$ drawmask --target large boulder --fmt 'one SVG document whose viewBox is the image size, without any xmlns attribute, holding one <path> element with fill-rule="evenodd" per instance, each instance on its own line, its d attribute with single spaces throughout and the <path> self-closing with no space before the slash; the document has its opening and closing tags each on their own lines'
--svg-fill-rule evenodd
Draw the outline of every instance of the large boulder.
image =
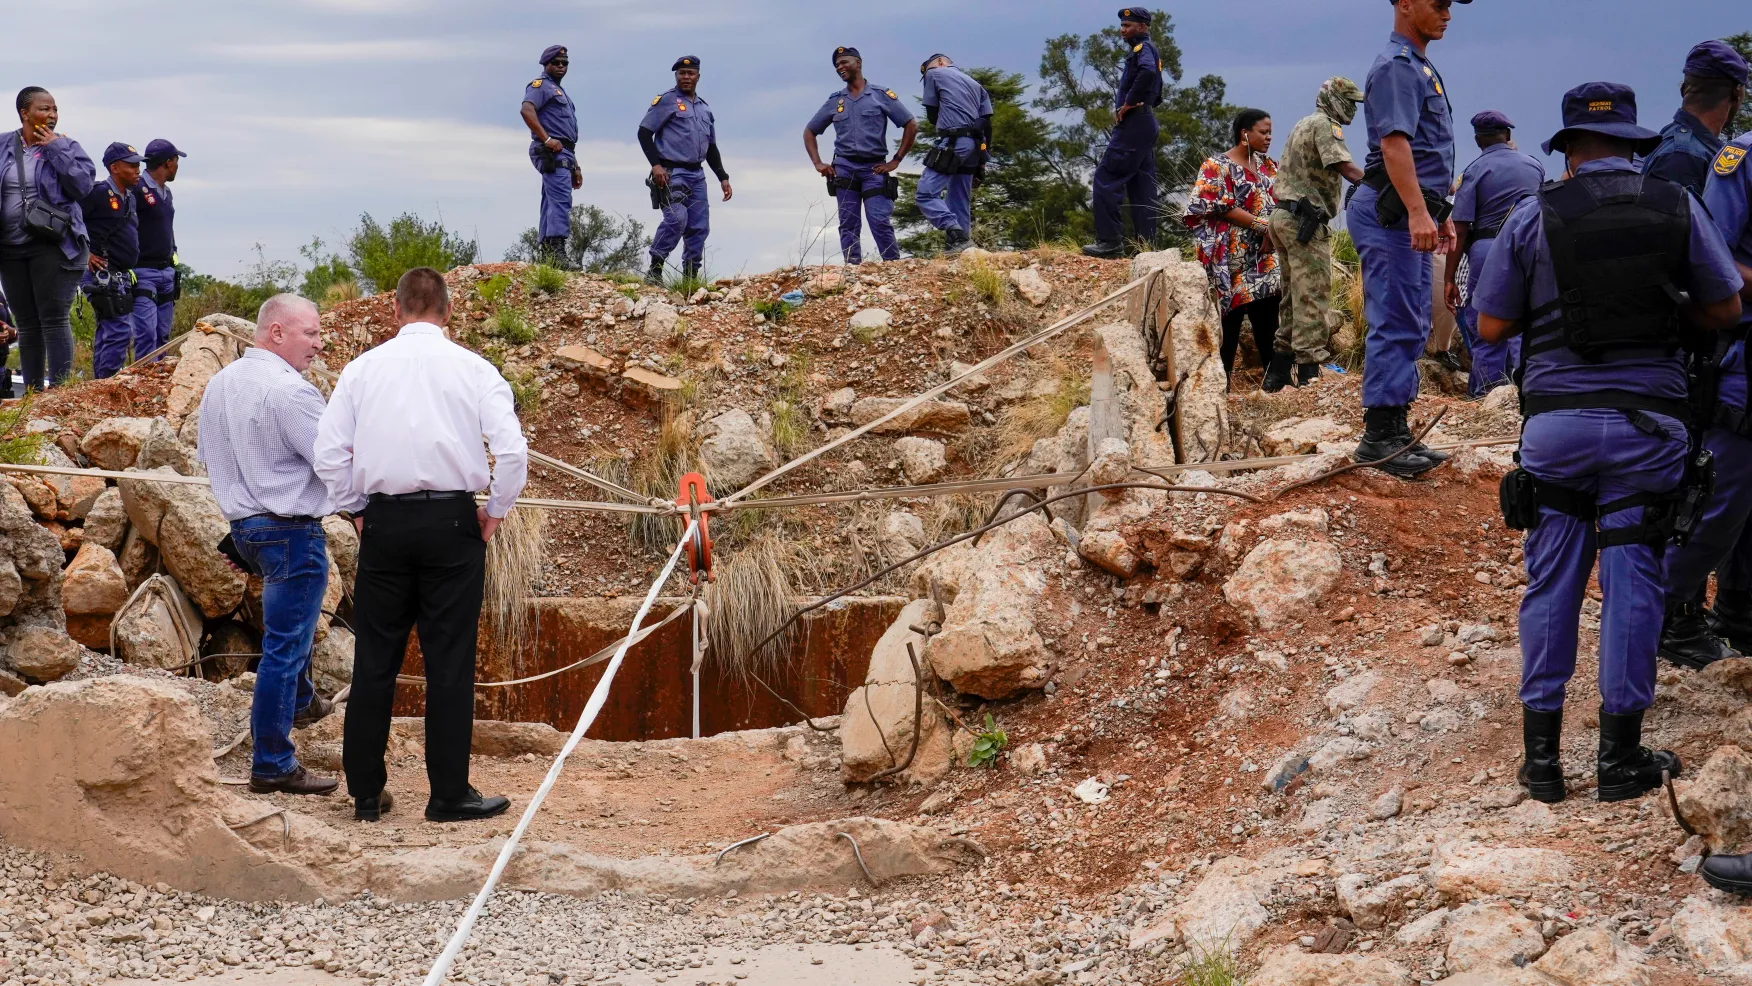
<svg viewBox="0 0 1752 986">
<path fill-rule="evenodd" d="M 185 667 L 197 657 L 203 625 L 200 612 L 187 598 L 173 580 L 161 577 L 150 589 L 144 590 L 137 602 L 114 619 L 117 656 L 126 663 L 145 667 L 165 669 Z"/>
<path fill-rule="evenodd" d="M 642 331 L 647 339 L 659 342 L 668 341 L 675 336 L 681 320 L 678 310 L 668 303 L 655 301 L 648 304 L 642 323 Z"/>
<path fill-rule="evenodd" d="M 1248 615 L 1262 627 L 1270 628 L 1284 625 L 1312 610 L 1337 583 L 1342 572 L 1342 558 L 1338 549 L 1330 543 L 1271 539 L 1263 542 L 1250 551 L 1237 570 L 1224 585 L 1224 594 L 1229 603 Z"/>
<path fill-rule="evenodd" d="M 1653 981 L 1652 969 L 1645 961 L 1645 952 L 1627 943 L 1618 935 L 1599 925 L 1581 929 L 1557 941 L 1532 968 L 1564 986 L 1649 986 Z"/>
<path fill-rule="evenodd" d="M 68 614 L 114 614 L 129 596 L 125 577 L 113 551 L 92 542 L 86 542 L 65 571 L 62 589 L 63 607 Z"/>
<path fill-rule="evenodd" d="M 121 549 L 127 529 L 127 519 L 119 489 L 111 487 L 106 489 L 96 497 L 84 519 L 84 543 L 94 543 L 116 553 Z"/>
<path fill-rule="evenodd" d="M 921 563 L 911 580 L 916 596 L 929 595 L 933 581 L 941 587 L 946 605 L 942 631 L 931 643 L 931 660 L 937 674 L 960 691 L 991 699 L 1003 699 L 1046 684 L 1050 657 L 1033 621 L 1035 603 L 1048 587 L 1042 566 L 1061 552 L 1046 522 L 1034 512 L 990 532 L 978 546 L 969 541 L 947 548 Z"/>
<path fill-rule="evenodd" d="M 1180 383 L 1177 402 L 1179 443 L 1186 462 L 1214 462 L 1224 450 L 1224 440 L 1229 434 L 1227 379 L 1220 356 L 1221 326 L 1202 265 L 1186 259 L 1177 249 L 1140 254 L 1133 259 L 1131 272 L 1133 280 L 1160 271 L 1153 283 L 1129 293 L 1127 323 L 1134 327 L 1142 325 L 1169 340 L 1173 357 L 1170 376 L 1176 381 L 1185 373 L 1185 381 Z"/>
<path fill-rule="evenodd" d="M 1700 896 L 1693 896 L 1686 899 L 1672 918 L 1673 933 L 1693 962 L 1704 971 L 1736 981 L 1752 981 L 1752 910 L 1729 901 Z"/>
<path fill-rule="evenodd" d="M 1692 780 L 1675 782 L 1681 814 L 1708 842 L 1713 852 L 1736 852 L 1752 835 L 1752 759 L 1737 746 L 1723 746 L 1716 750 Z"/>
<path fill-rule="evenodd" d="M 1544 954 L 1546 945 L 1537 925 L 1520 914 L 1506 902 L 1470 903 L 1458 909 L 1449 919 L 1450 939 L 1446 954 L 1448 968 L 1456 973 L 1477 969 L 1521 968 Z"/>
<path fill-rule="evenodd" d="M 331 627 L 321 641 L 317 642 L 313 650 L 311 668 L 313 682 L 318 691 L 331 696 L 351 684 L 355 652 L 355 639 L 352 633 L 341 627 Z"/>
<path fill-rule="evenodd" d="M 246 578 L 221 555 L 216 547 L 230 529 L 208 487 L 127 478 L 119 483 L 130 524 L 158 548 L 164 565 L 193 603 L 208 617 L 220 617 L 232 612 L 243 598 Z M 168 467 L 159 467 L 153 473 L 174 474 Z"/>
<path fill-rule="evenodd" d="M 101 478 L 82 475 L 44 475 L 39 478 L 45 481 L 55 492 L 58 505 L 57 517 L 63 520 L 82 520 L 87 516 L 97 498 L 107 489 L 107 482 Z M 47 445 L 42 449 L 43 464 L 69 469 L 78 468 L 76 464 L 59 446 Z"/>
<path fill-rule="evenodd" d="M 1132 933 L 1130 946 L 1138 949 L 1162 940 L 1184 944 L 1194 955 L 1216 953 L 1243 954 L 1248 941 L 1272 919 L 1263 902 L 1287 874 L 1284 868 L 1267 866 L 1239 857 L 1228 857 L 1215 862 L 1192 892 L 1162 918 Z M 1283 979 L 1287 983 L 1301 983 L 1305 980 Z"/>
<path fill-rule="evenodd" d="M 360 539 L 354 524 L 337 515 L 332 515 L 323 519 L 323 527 L 327 542 L 327 552 L 339 576 L 340 585 L 343 595 L 350 597 L 355 583 Z"/>
<path fill-rule="evenodd" d="M 1413 981 L 1408 971 L 1399 964 L 1380 956 L 1307 953 L 1285 945 L 1269 955 L 1260 969 L 1247 979 L 1248 986 L 1409 986 Z"/>
<path fill-rule="evenodd" d="M 953 761 L 953 731 L 928 694 L 934 679 L 924 638 L 909 628 L 914 625 L 923 626 L 941 617 L 932 599 L 910 601 L 879 640 L 872 653 L 865 683 L 849 695 L 841 722 L 842 774 L 848 782 L 860 782 L 903 761 L 912 746 L 917 712 L 918 749 L 909 768 L 893 779 L 929 783 L 947 773 Z M 907 650 L 909 642 L 918 655 L 927 690 L 922 712 L 918 712 L 918 680 Z"/>
<path fill-rule="evenodd" d="M 715 489 L 738 490 L 778 466 L 777 455 L 771 443 L 747 411 L 737 408 L 725 412 L 710 420 L 704 430 L 708 436 L 701 445 L 700 455 L 705 465 L 708 478 Z"/>
<path fill-rule="evenodd" d="M 173 427 L 182 425 L 185 418 L 195 415 L 206 386 L 213 376 L 239 356 L 245 347 L 243 340 L 254 337 L 255 325 L 247 320 L 223 314 L 213 314 L 200 318 L 179 349 L 179 358 L 171 376 L 165 416 Z"/>
<path fill-rule="evenodd" d="M 1018 295 L 1031 306 L 1038 307 L 1045 305 L 1051 298 L 1053 290 L 1051 284 L 1044 279 L 1037 266 L 1010 270 L 1008 278 L 1017 291 Z"/>
<path fill-rule="evenodd" d="M 929 400 L 873 429 L 872 434 L 900 435 L 918 432 L 945 434 L 959 433 L 968 430 L 972 424 L 971 411 L 967 405 L 959 402 Z M 906 404 L 908 399 L 865 397 L 854 402 L 851 409 L 851 421 L 860 427 L 879 420 Z"/>
<path fill-rule="evenodd" d="M 1400 918 L 1411 901 L 1421 896 L 1426 884 L 1421 874 L 1409 874 L 1372 886 L 1362 874 L 1341 875 L 1336 884 L 1339 903 L 1359 929 L 1377 930 Z"/>
<path fill-rule="evenodd" d="M 59 628 L 65 624 L 60 591 L 65 554 L 59 538 L 38 522 L 21 494 L 11 484 L 0 484 L 0 613 L 9 614 L 12 622 Z"/>
<path fill-rule="evenodd" d="M 57 681 L 77 668 L 81 655 L 80 645 L 58 629 L 38 626 L 25 626 L 15 630 L 5 652 L 5 661 L 8 668 L 30 682 L 43 683 Z"/>
<path fill-rule="evenodd" d="M 80 450 L 97 468 L 118 471 L 132 467 L 136 461 L 141 447 L 151 432 L 153 423 L 162 419 L 139 417 L 117 417 L 103 420 L 87 431 L 80 441 Z"/>
<path fill-rule="evenodd" d="M 1268 455 L 1275 456 L 1306 454 L 1317 452 L 1321 443 L 1342 441 L 1353 436 L 1354 430 L 1329 418 L 1310 418 L 1290 417 L 1273 424 L 1260 438 L 1261 447 Z"/>
<path fill-rule="evenodd" d="M 1437 890 L 1450 900 L 1470 900 L 1482 897 L 1501 896 L 1532 898 L 1553 886 L 1568 883 L 1574 876 L 1574 865 L 1561 851 L 1538 848 L 1498 847 L 1467 842 L 1447 842 L 1436 847 L 1430 873 Z"/>
<path fill-rule="evenodd" d="M 164 465 L 181 475 L 190 476 L 207 475 L 204 466 L 199 460 L 197 450 L 194 446 L 185 443 L 167 421 L 161 418 L 154 418 L 152 427 L 141 445 L 134 467 L 149 471 Z"/>
</svg>

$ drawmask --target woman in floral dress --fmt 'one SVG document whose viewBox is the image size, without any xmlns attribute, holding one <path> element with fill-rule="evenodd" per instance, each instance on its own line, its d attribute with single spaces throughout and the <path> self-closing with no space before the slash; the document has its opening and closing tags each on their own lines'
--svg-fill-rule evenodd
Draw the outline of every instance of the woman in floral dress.
<svg viewBox="0 0 1752 986">
<path fill-rule="evenodd" d="M 1241 112 L 1232 127 L 1233 146 L 1205 161 L 1192 191 L 1185 218 L 1197 241 L 1197 253 L 1215 293 L 1222 322 L 1221 356 L 1226 371 L 1232 376 L 1243 319 L 1250 323 L 1262 364 L 1270 359 L 1279 319 L 1281 279 L 1267 218 L 1274 205 L 1272 187 L 1277 171 L 1275 162 L 1267 156 L 1272 137 L 1272 120 L 1263 110 L 1248 109 Z"/>
</svg>

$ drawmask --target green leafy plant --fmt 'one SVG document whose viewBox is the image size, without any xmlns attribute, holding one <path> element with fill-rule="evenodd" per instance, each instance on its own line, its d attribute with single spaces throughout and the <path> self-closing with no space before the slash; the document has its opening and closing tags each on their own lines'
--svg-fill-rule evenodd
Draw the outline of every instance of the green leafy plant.
<svg viewBox="0 0 1752 986">
<path fill-rule="evenodd" d="M 485 304 L 490 307 L 496 307 L 502 304 L 513 283 L 509 275 L 499 274 L 478 281 L 475 288 L 477 296 Z"/>
<path fill-rule="evenodd" d="M 690 297 L 700 289 L 708 287 L 712 280 L 703 271 L 696 275 L 677 275 L 668 279 L 665 286 L 671 291 L 685 298 Z"/>
<path fill-rule="evenodd" d="M 0 461 L 9 464 L 42 464 L 42 450 L 48 438 L 46 432 L 29 433 L 25 429 L 30 418 L 31 398 L 27 397 L 9 408 L 0 410 Z"/>
<path fill-rule="evenodd" d="M 325 253 L 323 240 L 314 237 L 310 243 L 300 248 L 299 253 L 312 265 L 303 273 L 299 294 L 323 307 L 328 307 L 340 300 L 350 300 L 359 296 L 358 285 L 353 271 L 345 259 L 332 252 Z M 351 285 L 350 291 L 344 289 L 338 294 L 335 289 L 343 285 Z"/>
<path fill-rule="evenodd" d="M 545 293 L 554 296 L 564 289 L 566 282 L 566 274 L 559 269 L 546 264 L 535 264 L 526 271 L 525 283 L 528 289 Z"/>
<path fill-rule="evenodd" d="M 529 321 L 521 310 L 513 307 L 506 306 L 498 309 L 483 325 L 483 330 L 488 334 L 501 339 L 512 345 L 524 345 L 534 341 L 538 336 L 538 331 Z"/>
<path fill-rule="evenodd" d="M 765 317 L 767 321 L 775 325 L 782 324 L 791 310 L 790 304 L 778 298 L 752 302 L 750 307 L 754 312 Z"/>
<path fill-rule="evenodd" d="M 981 767 L 994 765 L 997 756 L 1008 746 L 1008 738 L 1006 733 L 998 728 L 992 715 L 988 712 L 984 717 L 985 729 L 977 734 L 973 748 L 969 755 L 968 762 L 969 767 Z"/>
<path fill-rule="evenodd" d="M 377 293 L 392 291 L 403 274 L 410 269 L 426 266 L 442 272 L 474 262 L 478 253 L 478 243 L 448 231 L 441 220 L 428 221 L 412 214 L 403 214 L 384 226 L 367 213 L 362 215 L 358 226 L 349 237 L 347 245 L 353 270 Z"/>
<path fill-rule="evenodd" d="M 1245 986 L 1247 977 L 1242 972 L 1241 961 L 1229 946 L 1229 942 L 1227 938 L 1222 942 L 1213 945 L 1207 950 L 1195 947 L 1173 982 L 1175 986 Z"/>
<path fill-rule="evenodd" d="M 525 370 L 518 372 L 501 372 L 511 388 L 516 410 L 525 415 L 532 414 L 540 408 L 543 396 L 539 378 L 533 370 Z"/>
</svg>

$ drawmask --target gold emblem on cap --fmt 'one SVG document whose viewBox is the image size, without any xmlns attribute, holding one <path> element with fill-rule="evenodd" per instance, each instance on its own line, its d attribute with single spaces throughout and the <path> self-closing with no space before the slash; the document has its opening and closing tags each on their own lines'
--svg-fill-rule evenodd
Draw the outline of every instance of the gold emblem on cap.
<svg viewBox="0 0 1752 986">
<path fill-rule="evenodd" d="M 1612 110 L 1615 104 L 1610 100 L 1597 100 L 1589 102 L 1588 107 L 1588 112 L 1608 112 Z"/>
</svg>

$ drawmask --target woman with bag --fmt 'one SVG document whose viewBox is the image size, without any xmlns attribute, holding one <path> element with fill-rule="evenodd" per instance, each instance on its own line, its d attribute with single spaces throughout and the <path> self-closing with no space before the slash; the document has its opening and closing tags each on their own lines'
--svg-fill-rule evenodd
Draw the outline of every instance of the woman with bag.
<svg viewBox="0 0 1752 986">
<path fill-rule="evenodd" d="M 1232 127 L 1232 147 L 1204 161 L 1184 217 L 1197 242 L 1197 255 L 1206 270 L 1218 303 L 1223 332 L 1220 353 L 1225 370 L 1232 378 L 1243 319 L 1250 323 L 1263 366 L 1271 358 L 1279 321 L 1281 276 L 1269 230 L 1269 214 L 1275 206 L 1272 188 L 1277 172 L 1276 163 L 1267 155 L 1272 139 L 1271 117 L 1262 110 L 1248 109 L 1239 114 Z"/>
<path fill-rule="evenodd" d="M 0 282 L 10 303 L 19 335 L 21 374 L 28 390 L 41 390 L 45 385 L 45 354 L 49 381 L 60 382 L 71 372 L 74 353 L 69 311 L 75 291 L 88 264 L 88 234 L 78 202 L 92 190 L 96 175 L 92 161 L 77 142 L 56 132 L 58 109 L 53 96 L 39 86 L 21 89 L 15 103 L 22 127 L 0 140 Z"/>
</svg>

